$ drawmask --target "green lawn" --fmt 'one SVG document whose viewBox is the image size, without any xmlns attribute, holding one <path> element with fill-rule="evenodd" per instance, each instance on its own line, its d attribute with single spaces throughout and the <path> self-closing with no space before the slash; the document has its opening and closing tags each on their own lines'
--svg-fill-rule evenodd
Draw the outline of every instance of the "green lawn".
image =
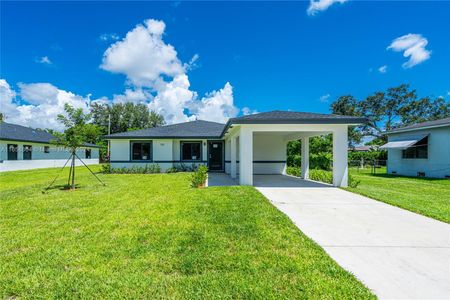
<svg viewBox="0 0 450 300">
<path fill-rule="evenodd" d="M 0 298 L 234 298 L 294 299 L 303 298 L 374 298 L 373 294 L 350 274 L 337 265 L 323 250 L 299 231 L 291 222 L 252 187 L 215 187 L 204 189 L 190 189 L 187 174 L 129 175 L 100 175 L 108 186 L 102 187 L 83 169 L 78 169 L 79 189 L 75 191 L 60 190 L 65 179 L 57 180 L 58 187 L 44 194 L 40 191 L 54 176 L 56 169 L 0 173 Z"/>
<path fill-rule="evenodd" d="M 356 169 L 351 169 L 350 174 L 356 179 L 361 181 L 359 185 L 355 188 L 347 188 L 347 190 L 415 212 L 439 220 L 450 223 L 450 180 L 446 179 L 434 179 L 405 177 L 390 175 L 386 174 L 385 170 L 377 170 L 377 174 L 371 174 L 369 169 L 357 172 Z"/>
</svg>

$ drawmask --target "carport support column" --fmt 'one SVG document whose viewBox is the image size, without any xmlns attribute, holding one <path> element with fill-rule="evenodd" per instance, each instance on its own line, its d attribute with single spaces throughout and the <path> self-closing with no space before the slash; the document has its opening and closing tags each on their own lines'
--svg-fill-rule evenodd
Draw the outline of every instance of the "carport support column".
<svg viewBox="0 0 450 300">
<path fill-rule="evenodd" d="M 337 187 L 348 187 L 348 130 L 347 125 L 339 126 L 339 127 L 333 131 L 333 185 Z"/>
<path fill-rule="evenodd" d="M 301 140 L 301 175 L 303 179 L 309 179 L 309 137 L 303 137 Z"/>
<path fill-rule="evenodd" d="M 231 149 L 230 153 L 231 157 L 231 178 L 236 178 L 237 176 L 237 172 L 236 153 L 237 146 L 236 148 L 237 141 L 237 137 L 235 136 L 233 137 L 231 137 Z"/>
<path fill-rule="evenodd" d="M 253 185 L 253 132 L 249 129 L 242 126 L 240 130 L 239 143 L 239 179 L 240 185 Z"/>
</svg>

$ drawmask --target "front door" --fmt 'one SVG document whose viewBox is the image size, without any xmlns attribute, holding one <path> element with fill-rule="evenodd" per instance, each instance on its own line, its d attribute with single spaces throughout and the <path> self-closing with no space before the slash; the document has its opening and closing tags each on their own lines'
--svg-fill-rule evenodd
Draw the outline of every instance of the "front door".
<svg viewBox="0 0 450 300">
<path fill-rule="evenodd" d="M 224 170 L 223 165 L 223 141 L 209 141 L 208 144 L 208 166 L 210 171 L 222 171 Z"/>
</svg>

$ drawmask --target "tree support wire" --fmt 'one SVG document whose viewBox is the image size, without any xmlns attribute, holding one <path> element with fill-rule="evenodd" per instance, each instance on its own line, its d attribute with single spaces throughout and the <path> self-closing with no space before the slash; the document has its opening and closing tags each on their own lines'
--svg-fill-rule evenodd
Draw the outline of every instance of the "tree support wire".
<svg viewBox="0 0 450 300">
<path fill-rule="evenodd" d="M 106 186 L 106 184 L 98 178 L 98 177 L 84 162 L 77 154 L 74 154 L 83 164 L 90 172 L 103 186 Z"/>
<path fill-rule="evenodd" d="M 104 186 L 106 186 L 106 185 L 85 163 L 76 153 L 72 153 L 67 160 L 56 176 L 53 180 L 42 192 L 43 193 L 44 193 L 49 189 L 52 187 L 55 182 L 59 177 L 63 170 L 66 166 L 69 161 L 72 160 L 69 172 L 68 186 L 70 186 L 71 179 L 74 180 L 73 171 L 74 173 L 75 163 L 75 157 L 83 163 L 83 164 L 98 181 Z"/>
<path fill-rule="evenodd" d="M 43 193 L 49 189 L 54 183 L 60 175 L 63 170 L 66 166 L 69 161 L 70 159 L 71 161 L 72 156 L 71 154 L 63 166 L 60 170 L 57 175 L 50 184 L 49 186 L 48 186 L 42 191 Z"/>
</svg>

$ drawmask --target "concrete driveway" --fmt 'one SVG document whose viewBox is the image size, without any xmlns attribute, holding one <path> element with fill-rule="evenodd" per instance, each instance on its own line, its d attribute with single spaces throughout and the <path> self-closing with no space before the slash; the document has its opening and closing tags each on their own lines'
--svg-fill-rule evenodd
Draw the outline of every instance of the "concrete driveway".
<svg viewBox="0 0 450 300">
<path fill-rule="evenodd" d="M 450 225 L 374 200 L 323 184 L 280 175 L 254 175 L 254 186 L 292 220 L 300 230 L 320 245 L 339 264 L 358 278 L 380 298 L 421 298 L 434 299 L 443 298 L 450 299 Z"/>
</svg>

